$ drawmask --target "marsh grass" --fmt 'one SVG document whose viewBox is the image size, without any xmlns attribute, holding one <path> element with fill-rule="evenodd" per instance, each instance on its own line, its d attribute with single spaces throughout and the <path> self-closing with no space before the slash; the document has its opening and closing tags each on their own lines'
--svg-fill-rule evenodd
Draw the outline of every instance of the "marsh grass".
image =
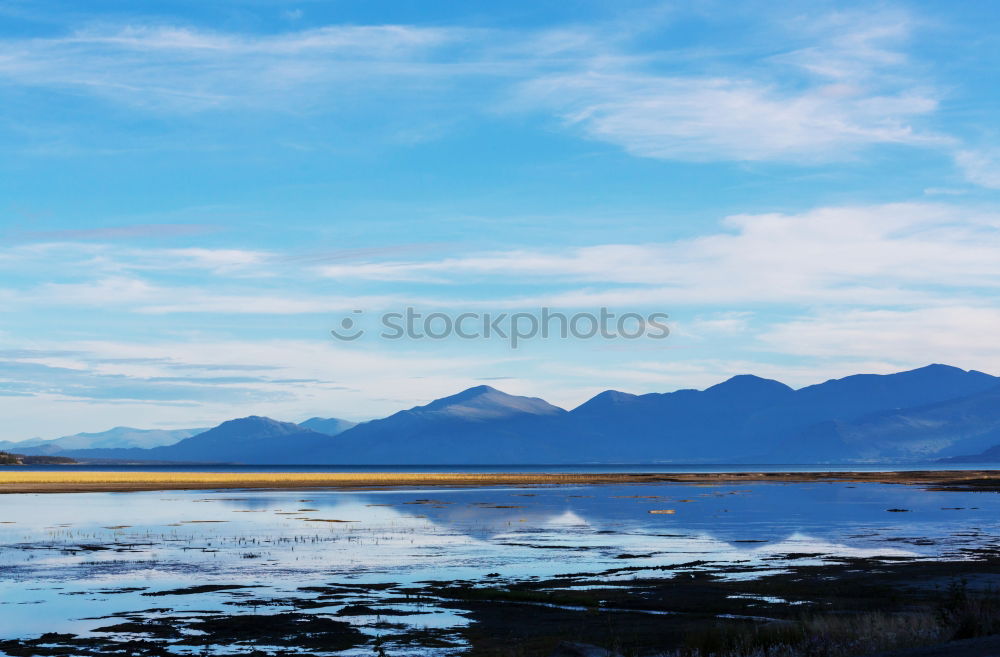
<svg viewBox="0 0 1000 657">
<path fill-rule="evenodd" d="M 974 594 L 969 592 L 966 580 L 960 580 L 951 583 L 936 611 L 936 616 L 939 624 L 950 632 L 952 639 L 964 639 L 1000 633 L 1000 592 L 994 589 Z"/>
<path fill-rule="evenodd" d="M 676 654 L 683 657 L 850 657 L 874 652 L 926 645 L 947 639 L 934 614 L 930 612 L 895 614 L 874 612 L 865 614 L 827 615 L 803 619 L 799 621 L 749 625 L 725 624 L 689 637 L 687 647 Z"/>
<path fill-rule="evenodd" d="M 333 473 L 175 472 L 100 472 L 69 469 L 58 471 L 19 471 L 13 466 L 0 468 L 0 493 L 114 491 L 216 488 L 360 487 L 406 485 L 462 485 L 466 486 L 675 482 L 703 486 L 759 481 L 778 482 L 835 481 L 934 485 L 932 489 L 991 490 L 1000 488 L 1000 473 L 992 471 L 825 472 L 803 473 L 792 472 L 690 473 L 487 473 L 450 472 L 440 473 L 346 472 Z M 694 502 L 690 498 L 676 502 Z"/>
<path fill-rule="evenodd" d="M 21 490 L 35 492 L 49 488 L 54 491 L 71 492 L 76 486 L 81 490 L 103 487 L 127 489 L 158 488 L 217 488 L 327 486 L 334 487 L 408 485 L 415 484 L 462 485 L 580 483 L 630 481 L 634 476 L 626 474 L 518 473 L 376 473 L 354 472 L 328 473 L 178 472 L 109 472 L 68 470 L 64 471 L 27 471 L 5 470 L 0 472 L 0 492 L 6 489 L 10 492 Z"/>
<path fill-rule="evenodd" d="M 689 636 L 685 647 L 670 657 L 855 657 L 883 651 L 893 651 L 1000 633 L 1000 597 L 995 590 L 971 595 L 964 582 L 954 582 L 933 608 L 897 613 L 875 612 L 815 615 L 792 621 L 761 624 L 725 623 Z"/>
</svg>

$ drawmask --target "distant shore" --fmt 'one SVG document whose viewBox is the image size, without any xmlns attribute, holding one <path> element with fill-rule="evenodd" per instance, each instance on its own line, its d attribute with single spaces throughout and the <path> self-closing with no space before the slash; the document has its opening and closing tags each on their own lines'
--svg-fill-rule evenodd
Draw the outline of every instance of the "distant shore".
<svg viewBox="0 0 1000 657">
<path fill-rule="evenodd" d="M 356 489 L 407 486 L 467 486 L 584 484 L 623 484 L 668 483 L 705 484 L 832 482 L 882 483 L 919 485 L 942 490 L 967 490 L 1000 491 L 1000 470 L 857 472 L 750 472 L 716 473 L 382 473 L 360 472 L 356 473 L 140 472 L 34 471 L 2 470 L 0 474 L 0 494 L 25 493 L 64 493 L 218 489 L 300 489 L 311 488 Z"/>
</svg>

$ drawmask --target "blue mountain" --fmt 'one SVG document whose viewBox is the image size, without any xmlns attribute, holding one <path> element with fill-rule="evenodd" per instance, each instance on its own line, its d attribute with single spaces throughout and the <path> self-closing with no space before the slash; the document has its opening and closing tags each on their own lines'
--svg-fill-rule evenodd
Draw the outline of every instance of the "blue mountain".
<svg viewBox="0 0 1000 657">
<path fill-rule="evenodd" d="M 184 439 L 205 431 L 205 429 L 151 430 L 119 426 L 103 432 L 89 433 L 80 433 L 48 440 L 36 438 L 20 442 L 0 442 L 0 449 L 11 449 L 24 455 L 62 455 L 68 451 L 101 448 L 150 448 L 174 444 Z"/>
<path fill-rule="evenodd" d="M 926 437 L 916 426 L 906 431 L 904 418 L 935 405 L 991 393 L 1000 388 L 1000 378 L 940 364 L 890 375 L 857 375 L 795 390 L 780 382 L 743 374 L 706 389 L 635 395 L 609 389 L 567 413 L 540 400 L 516 397 L 483 386 L 382 419 L 362 424 L 341 434 L 329 449 L 315 455 L 317 463 L 367 464 L 642 463 L 736 463 L 838 462 L 880 460 L 925 460 L 989 438 L 969 438 L 975 430 L 962 424 L 966 416 L 954 414 L 947 432 L 938 431 L 934 449 L 929 449 Z M 870 423 L 879 414 L 898 417 L 897 422 Z M 847 437 L 831 436 L 830 426 L 840 427 Z M 470 407 L 490 409 L 483 417 L 470 411 Z M 1000 405 L 991 411 L 986 403 L 984 413 L 1000 416 Z"/>
<path fill-rule="evenodd" d="M 312 455 L 315 463 L 361 464 L 451 464 L 548 462 L 552 458 L 564 457 L 550 433 L 558 430 L 560 420 L 566 416 L 566 411 L 538 398 L 514 396 L 484 385 L 471 388 L 454 395 L 380 419 L 362 423 L 340 435 L 322 450 Z"/>
<path fill-rule="evenodd" d="M 809 428 L 809 439 L 785 446 L 784 451 L 793 461 L 830 459 L 860 461 L 893 460 L 918 460 L 927 461 L 939 458 L 961 459 L 963 455 L 976 454 L 985 450 L 985 454 L 966 458 L 983 461 L 992 456 L 1000 456 L 988 450 L 1000 443 L 1000 388 L 995 388 L 951 400 L 907 408 L 875 412 L 850 421 L 828 421 Z"/>
<path fill-rule="evenodd" d="M 113 461 L 202 462 L 211 463 L 278 464 L 306 464 L 310 462 L 308 455 L 321 450 L 326 442 L 333 440 L 332 436 L 310 430 L 293 423 L 282 422 L 261 416 L 251 416 L 227 421 L 209 430 L 183 440 L 173 445 L 158 447 L 150 449 L 93 449 L 72 451 L 67 454 L 78 459 Z"/>
<path fill-rule="evenodd" d="M 985 450 L 978 454 L 951 457 L 939 459 L 939 462 L 946 463 L 986 463 L 995 464 L 1000 463 L 1000 443 Z"/>
<path fill-rule="evenodd" d="M 855 375 L 795 390 L 780 382 L 743 374 L 706 389 L 635 395 L 609 389 L 568 412 L 537 398 L 510 395 L 486 385 L 339 431 L 344 421 L 314 418 L 299 425 L 258 417 L 233 420 L 172 445 L 149 449 L 83 450 L 64 453 L 75 458 L 270 464 L 362 465 L 637 463 L 816 463 L 879 461 L 916 462 L 979 452 L 1000 443 L 1000 378 L 940 364 L 888 375 Z M 312 430 L 327 427 L 333 435 Z"/>
</svg>

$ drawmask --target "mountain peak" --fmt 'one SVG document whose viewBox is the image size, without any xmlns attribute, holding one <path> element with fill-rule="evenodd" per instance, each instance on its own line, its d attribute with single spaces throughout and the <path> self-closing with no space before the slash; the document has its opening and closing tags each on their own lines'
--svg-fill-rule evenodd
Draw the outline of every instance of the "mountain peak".
<svg viewBox="0 0 1000 657">
<path fill-rule="evenodd" d="M 496 393 L 500 395 L 507 395 L 501 391 L 488 385 L 478 385 L 446 397 L 434 401 L 427 405 L 428 407 L 438 404 L 447 404 L 458 403 L 479 397 L 485 395 Z"/>
<path fill-rule="evenodd" d="M 239 424 L 248 424 L 252 423 L 259 424 L 284 424 L 269 417 L 263 416 L 251 415 L 245 417 L 228 420 L 221 423 L 218 426 L 234 425 Z"/>
<path fill-rule="evenodd" d="M 225 421 L 200 435 L 210 435 L 235 439 L 241 439 L 247 436 L 260 436 L 264 435 L 277 436 L 310 432 L 311 430 L 290 422 L 283 422 L 262 416 L 251 415 L 246 417 Z"/>
<path fill-rule="evenodd" d="M 577 414 L 596 413 L 602 412 L 611 407 L 619 406 L 638 399 L 637 395 L 609 389 L 598 394 L 576 407 L 572 412 Z"/>
<path fill-rule="evenodd" d="M 452 395 L 437 399 L 423 406 L 417 408 L 428 410 L 436 410 L 443 409 L 458 404 L 462 404 L 479 400 L 484 398 L 496 401 L 512 396 L 488 385 L 479 385 L 461 391 Z"/>
<path fill-rule="evenodd" d="M 637 395 L 616 390 L 610 389 L 602 392 L 591 399 L 594 400 L 600 400 L 612 403 L 619 403 L 635 399 Z"/>
<path fill-rule="evenodd" d="M 745 394 L 749 392 L 767 392 L 776 393 L 793 392 L 792 388 L 778 381 L 748 374 L 740 374 L 732 377 L 720 383 L 707 388 L 704 392 L 717 392 L 724 391 L 731 394 Z"/>
<path fill-rule="evenodd" d="M 469 420 L 497 419 L 503 417 L 522 414 L 539 415 L 548 415 L 561 413 L 565 411 L 539 398 L 510 395 L 487 385 L 480 385 L 465 390 L 450 396 L 438 399 L 426 405 L 411 409 L 412 413 L 446 415 Z"/>
<path fill-rule="evenodd" d="M 753 462 L 817 462 L 833 460 L 928 458 L 980 452 L 1000 441 L 1000 377 L 934 363 L 918 369 L 886 375 L 858 374 L 794 391 L 780 382 L 752 375 L 735 376 L 707 389 L 633 395 L 615 390 L 606 390 L 569 413 L 538 398 L 507 394 L 488 385 L 478 385 L 441 399 L 353 427 L 334 439 L 329 424 L 338 430 L 344 421 L 333 418 L 312 418 L 299 425 L 254 415 L 228 421 L 173 444 L 153 448 L 81 449 L 66 456 L 172 461 L 310 464 L 476 464 L 618 462 L 735 462 L 720 459 L 765 459 Z M 161 439 L 161 431 L 147 431 L 141 439 Z"/>
<path fill-rule="evenodd" d="M 930 396 L 922 403 L 928 403 L 940 397 L 936 391 L 944 389 L 949 391 L 948 397 L 957 397 L 976 393 L 1000 384 L 1000 378 L 974 370 L 967 371 L 957 367 L 941 364 L 932 364 L 915 369 L 886 374 L 857 374 L 838 379 L 832 379 L 825 382 L 804 388 L 800 392 L 809 395 L 831 390 L 840 390 L 864 386 L 867 394 L 872 394 L 876 391 L 895 390 L 906 390 L 911 393 L 916 390 L 926 390 Z"/>
<path fill-rule="evenodd" d="M 929 377 L 941 378 L 946 377 L 955 379 L 978 380 L 997 380 L 997 378 L 983 372 L 974 369 L 966 370 L 958 367 L 945 364 L 933 363 L 922 367 L 897 373 L 897 376 L 912 377 Z"/>
<path fill-rule="evenodd" d="M 899 372 L 898 375 L 918 375 L 922 374 L 933 375 L 960 375 L 972 373 L 954 366 L 939 363 L 933 363 L 928 365 L 910 370 Z"/>
</svg>

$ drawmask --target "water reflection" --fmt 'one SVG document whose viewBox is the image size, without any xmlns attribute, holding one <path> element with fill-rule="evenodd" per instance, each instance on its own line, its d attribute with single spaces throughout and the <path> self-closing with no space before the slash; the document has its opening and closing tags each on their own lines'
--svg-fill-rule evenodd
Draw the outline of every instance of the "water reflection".
<svg viewBox="0 0 1000 657">
<path fill-rule="evenodd" d="M 545 578 L 574 573 L 598 573 L 607 586 L 630 579 L 638 572 L 669 577 L 679 564 L 740 579 L 796 565 L 843 557 L 914 557 L 962 554 L 961 550 L 989 545 L 997 534 L 1000 495 L 929 491 L 907 486 L 832 483 L 766 484 L 746 485 L 643 485 L 513 488 L 415 489 L 357 492 L 319 491 L 247 491 L 5 496 L 0 519 L 0 637 L 26 636 L 54 630 L 85 634 L 102 622 L 84 619 L 167 606 L 173 611 L 220 609 L 258 599 L 301 596 L 300 588 L 341 583 L 392 583 L 397 589 L 428 580 L 488 580 L 492 578 Z M 450 628 L 465 622 L 461 614 L 429 605 L 421 607 L 420 624 Z M 152 594 L 200 583 L 255 586 L 196 596 Z M 375 604 L 389 595 L 361 589 L 354 598 L 336 598 L 328 612 L 346 604 Z M 375 621 L 362 614 L 350 619 L 363 628 Z M 414 606 L 386 604 L 400 613 L 416 611 Z"/>
</svg>

